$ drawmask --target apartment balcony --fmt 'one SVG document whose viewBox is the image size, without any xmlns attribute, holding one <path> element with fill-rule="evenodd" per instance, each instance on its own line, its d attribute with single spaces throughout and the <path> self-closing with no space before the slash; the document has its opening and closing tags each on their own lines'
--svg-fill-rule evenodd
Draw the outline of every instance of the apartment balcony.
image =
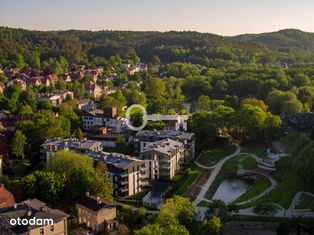
<svg viewBox="0 0 314 235">
<path fill-rule="evenodd" d="M 127 186 L 126 188 L 120 188 L 119 191 L 123 193 L 127 192 L 129 190 Z"/>
<path fill-rule="evenodd" d="M 128 181 L 126 180 L 122 180 L 124 181 L 119 181 L 118 184 L 123 185 L 127 185 L 128 183 Z"/>
</svg>

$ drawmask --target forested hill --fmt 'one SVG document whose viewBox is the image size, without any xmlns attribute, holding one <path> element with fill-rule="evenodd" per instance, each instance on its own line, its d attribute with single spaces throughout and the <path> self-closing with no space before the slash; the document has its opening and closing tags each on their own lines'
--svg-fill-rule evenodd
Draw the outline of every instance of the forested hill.
<svg viewBox="0 0 314 235">
<path fill-rule="evenodd" d="M 83 63 L 87 65 L 98 65 L 102 59 L 107 59 L 114 55 L 119 55 L 122 59 L 126 60 L 140 57 L 142 61 L 147 62 L 151 60 L 153 56 L 158 56 L 163 64 L 176 61 L 187 62 L 213 67 L 226 67 L 250 64 L 273 66 L 277 63 L 287 63 L 295 66 L 300 65 L 313 64 L 314 60 L 314 34 L 295 30 L 285 30 L 277 32 L 255 35 L 242 35 L 234 37 L 225 37 L 212 34 L 192 32 L 188 31 L 184 32 L 143 32 L 121 31 L 82 31 L 78 30 L 60 31 L 34 31 L 19 29 L 15 29 L 4 27 L 0 27 L 0 63 L 2 67 L 7 66 L 18 56 L 22 56 L 26 62 L 35 53 L 39 55 L 41 61 L 47 61 L 51 58 L 58 59 L 62 56 L 72 63 Z"/>
<path fill-rule="evenodd" d="M 314 33 L 302 32 L 304 31 L 293 29 L 287 29 L 285 30 L 281 30 L 277 32 L 257 34 L 246 34 L 233 37 L 235 39 L 243 42 L 256 43 L 260 43 L 265 44 L 271 48 L 276 49 L 285 49 L 287 48 L 301 50 L 314 50 Z"/>
</svg>

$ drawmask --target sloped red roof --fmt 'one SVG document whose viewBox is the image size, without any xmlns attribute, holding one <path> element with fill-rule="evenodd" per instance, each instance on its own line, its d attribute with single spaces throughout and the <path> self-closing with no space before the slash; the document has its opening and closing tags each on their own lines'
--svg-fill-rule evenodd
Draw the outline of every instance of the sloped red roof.
<svg viewBox="0 0 314 235">
<path fill-rule="evenodd" d="M 12 206 L 15 204 L 15 201 L 12 193 L 6 189 L 5 189 L 4 185 L 1 185 L 0 188 L 0 208 L 2 208 Z"/>
</svg>

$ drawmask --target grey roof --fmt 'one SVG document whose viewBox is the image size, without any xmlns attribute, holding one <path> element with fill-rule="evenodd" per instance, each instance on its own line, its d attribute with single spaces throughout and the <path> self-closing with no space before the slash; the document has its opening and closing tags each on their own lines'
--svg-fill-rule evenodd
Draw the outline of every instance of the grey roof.
<svg viewBox="0 0 314 235">
<path fill-rule="evenodd" d="M 142 151 L 142 153 L 153 150 L 167 155 L 172 155 L 173 152 L 178 148 L 183 147 L 183 145 L 182 143 L 169 138 L 163 140 L 149 143 L 146 148 Z"/>
<path fill-rule="evenodd" d="M 25 218 L 29 219 L 35 217 L 37 218 L 35 219 L 52 219 L 54 223 L 56 223 L 68 217 L 69 215 L 61 211 L 56 209 L 52 209 L 48 207 L 44 203 L 37 199 L 33 199 L 31 200 L 23 201 L 23 202 L 16 204 L 13 206 L 2 208 L 0 210 L 0 216 L 4 216 L 8 218 L 9 220 L 13 218 L 18 219 L 16 218 L 21 218 L 21 219 Z M 41 225 L 38 226 L 34 225 L 28 225 L 24 226 L 12 226 L 9 230 L 19 231 L 23 232 L 37 227 L 41 227 Z"/>
<path fill-rule="evenodd" d="M 131 156 L 113 152 L 91 152 L 87 155 L 97 161 L 102 161 L 107 164 L 111 164 L 118 168 L 126 169 L 129 166 L 135 163 L 135 162 L 140 163 L 144 163 L 144 161 L 142 161 L 136 158 L 131 157 Z"/>
<path fill-rule="evenodd" d="M 112 208 L 117 206 L 113 204 L 105 201 L 98 197 L 90 195 L 83 195 L 74 202 L 76 203 L 92 210 L 96 212 L 104 208 Z"/>
<path fill-rule="evenodd" d="M 53 139 L 49 139 L 45 141 L 42 145 L 42 147 L 48 146 L 51 145 L 56 145 L 60 147 L 61 148 L 65 148 L 67 147 L 71 149 L 85 150 L 90 150 L 93 146 L 98 145 L 102 145 L 102 143 L 101 142 L 84 139 L 85 140 L 79 140 L 74 138 L 66 139 L 55 138 Z"/>
<path fill-rule="evenodd" d="M 162 139 L 168 138 L 172 138 L 185 139 L 191 140 L 193 138 L 194 134 L 195 133 L 179 131 L 171 130 L 167 130 L 163 129 L 165 130 L 145 130 L 139 131 L 136 135 L 136 137 L 152 137 Z"/>
</svg>

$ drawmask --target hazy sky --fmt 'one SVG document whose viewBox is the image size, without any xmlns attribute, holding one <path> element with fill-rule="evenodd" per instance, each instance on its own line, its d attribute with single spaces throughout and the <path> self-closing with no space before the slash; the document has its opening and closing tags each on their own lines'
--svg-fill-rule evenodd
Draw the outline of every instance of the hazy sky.
<svg viewBox="0 0 314 235">
<path fill-rule="evenodd" d="M 308 0 L 196 0 L 78 0 L 0 0 L 0 26 L 18 27 L 30 29 L 43 30 L 83 29 L 96 30 L 106 29 L 119 30 L 151 30 L 155 31 L 184 30 L 189 30 L 214 33 L 224 35 L 235 35 L 245 33 L 256 33 L 274 31 L 287 28 L 297 28 L 306 31 L 314 32 L 314 0 Z"/>
</svg>

